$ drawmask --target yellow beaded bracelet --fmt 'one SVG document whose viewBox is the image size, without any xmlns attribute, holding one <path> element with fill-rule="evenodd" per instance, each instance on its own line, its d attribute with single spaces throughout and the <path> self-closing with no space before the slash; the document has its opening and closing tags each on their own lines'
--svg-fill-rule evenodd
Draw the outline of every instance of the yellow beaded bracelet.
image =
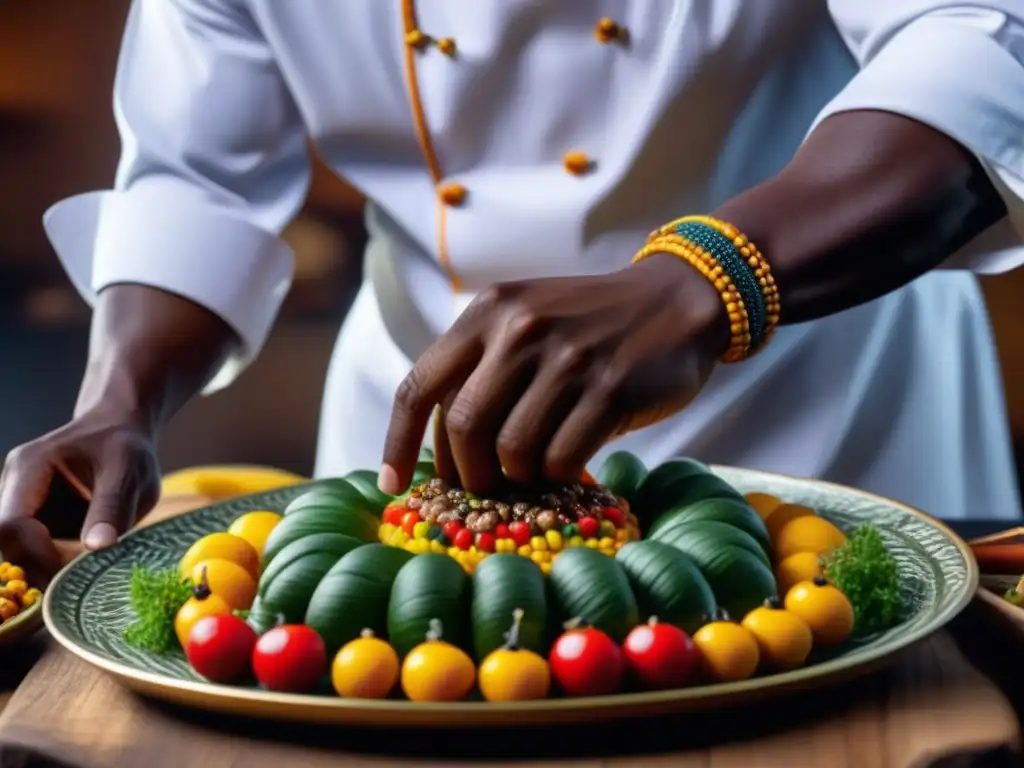
<svg viewBox="0 0 1024 768">
<path fill-rule="evenodd" d="M 668 223 L 651 233 L 642 253 L 670 252 L 663 245 L 670 244 L 687 249 L 705 264 L 713 262 L 719 267 L 718 273 L 730 277 L 734 294 L 739 297 L 737 303 L 746 315 L 749 340 L 740 353 L 740 339 L 734 333 L 729 351 L 724 359 L 731 362 L 744 359 L 757 352 L 771 337 L 778 324 L 781 306 L 778 290 L 768 262 L 753 242 L 731 224 L 709 216 L 687 216 Z M 692 264 L 689 257 L 683 258 Z"/>
<path fill-rule="evenodd" d="M 722 359 L 727 362 L 734 362 L 744 359 L 748 353 L 750 342 L 750 329 L 748 315 L 743 301 L 731 279 L 713 255 L 693 246 L 678 236 L 666 235 L 649 243 L 637 253 L 632 262 L 636 263 L 656 253 L 665 253 L 673 255 L 687 262 L 708 279 L 719 293 L 725 305 L 730 324 L 730 341 L 729 346 Z"/>
</svg>

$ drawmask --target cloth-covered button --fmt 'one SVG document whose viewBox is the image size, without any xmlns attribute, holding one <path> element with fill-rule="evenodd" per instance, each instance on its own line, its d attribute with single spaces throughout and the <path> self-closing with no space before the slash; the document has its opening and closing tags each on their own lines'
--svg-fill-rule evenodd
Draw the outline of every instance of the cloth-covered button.
<svg viewBox="0 0 1024 768">
<path fill-rule="evenodd" d="M 584 152 L 577 150 L 573 150 L 566 153 L 563 158 L 563 165 L 567 172 L 574 175 L 582 175 L 588 172 L 592 168 L 593 164 L 589 157 Z"/>
<path fill-rule="evenodd" d="M 458 207 L 464 202 L 467 195 L 467 191 L 465 187 L 459 183 L 451 182 L 440 186 L 438 192 L 441 200 L 445 205 L 453 207 Z"/>
<path fill-rule="evenodd" d="M 604 17 L 599 20 L 595 25 L 594 34 L 597 40 L 603 44 L 607 44 L 616 41 L 623 41 L 626 37 L 626 29 L 610 18 Z"/>
<path fill-rule="evenodd" d="M 407 45 L 415 49 L 420 50 L 425 47 L 430 40 L 429 36 L 417 29 L 414 29 L 406 33 L 405 40 Z"/>
<path fill-rule="evenodd" d="M 446 56 L 453 57 L 456 52 L 456 44 L 454 38 L 440 38 L 436 43 L 436 45 L 439 51 Z"/>
</svg>

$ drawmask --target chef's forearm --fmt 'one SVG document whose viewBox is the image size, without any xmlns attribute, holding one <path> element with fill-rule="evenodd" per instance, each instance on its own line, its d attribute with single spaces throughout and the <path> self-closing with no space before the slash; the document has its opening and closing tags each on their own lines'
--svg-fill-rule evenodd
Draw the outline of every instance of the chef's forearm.
<svg viewBox="0 0 1024 768">
<path fill-rule="evenodd" d="M 152 287 L 121 283 L 105 289 L 98 295 L 92 321 L 88 361 L 76 408 L 76 414 L 95 408 L 104 409 L 155 433 L 185 402 L 199 391 L 238 343 L 238 337 L 220 317 L 191 301 Z"/>
<path fill-rule="evenodd" d="M 731 223 L 751 238 L 769 260 L 781 293 L 781 323 L 796 323 L 828 315 L 889 293 L 940 264 L 947 256 L 1006 214 L 1004 204 L 975 158 L 952 139 L 914 120 L 885 111 L 850 111 L 827 118 L 814 130 L 790 164 L 776 177 L 727 202 L 712 215 Z"/>
</svg>

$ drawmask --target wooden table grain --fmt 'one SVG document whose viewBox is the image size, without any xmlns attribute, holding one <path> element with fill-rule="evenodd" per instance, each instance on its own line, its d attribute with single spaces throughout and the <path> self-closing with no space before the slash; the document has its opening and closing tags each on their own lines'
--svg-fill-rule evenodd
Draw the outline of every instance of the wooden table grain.
<svg viewBox="0 0 1024 768">
<path fill-rule="evenodd" d="M 278 768 L 282 765 L 316 768 L 343 765 L 383 768 L 472 765 L 596 768 L 742 768 L 798 765 L 802 768 L 911 768 L 948 765 L 1008 765 L 1019 758 L 1020 723 L 1008 696 L 978 668 L 1000 675 L 986 613 L 975 605 L 946 631 L 903 653 L 888 669 L 851 683 L 734 710 L 583 727 L 518 731 L 413 732 L 306 727 L 255 722 L 184 710 L 141 699 L 40 636 L 4 659 L 0 679 L 7 705 L 0 715 L 0 767 L 97 768 L 182 768 L 207 765 Z M 166 500 L 144 525 L 204 503 L 203 498 Z M 12 695 L 19 665 L 28 674 Z"/>
</svg>

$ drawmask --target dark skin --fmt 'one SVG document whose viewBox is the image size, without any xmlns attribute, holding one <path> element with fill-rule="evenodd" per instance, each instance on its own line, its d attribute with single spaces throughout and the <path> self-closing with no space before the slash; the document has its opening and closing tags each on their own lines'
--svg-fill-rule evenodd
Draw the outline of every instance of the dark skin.
<svg viewBox="0 0 1024 768">
<path fill-rule="evenodd" d="M 440 340 L 421 357 L 397 394 L 379 483 L 390 494 L 407 489 L 423 436 L 437 407 L 442 407 L 434 438 L 438 472 L 474 491 L 484 491 L 503 481 L 572 480 L 610 436 L 682 409 L 697 394 L 728 342 L 722 301 L 703 277 L 672 255 L 656 255 L 637 265 L 600 277 L 529 280 L 496 286 L 479 297 Z M 728 202 L 712 214 L 744 230 L 770 260 L 781 294 L 783 323 L 802 322 L 833 313 L 890 292 L 934 267 L 958 247 L 1006 214 L 1002 203 L 973 156 L 948 137 L 910 119 L 883 112 L 864 111 L 839 114 L 824 120 L 781 174 Z M 7 557 L 25 562 L 40 579 L 53 572 L 61 558 L 44 527 L 34 519 L 55 471 L 66 466 L 93 490 L 93 498 L 83 525 L 83 542 L 92 549 L 107 546 L 156 502 L 159 474 L 153 446 L 167 420 L 200 389 L 239 341 L 231 329 L 212 313 L 184 299 L 146 286 L 120 285 L 103 290 L 95 306 L 89 362 L 72 422 L 14 451 L 7 459 L 0 485 L 0 546 Z"/>
</svg>

